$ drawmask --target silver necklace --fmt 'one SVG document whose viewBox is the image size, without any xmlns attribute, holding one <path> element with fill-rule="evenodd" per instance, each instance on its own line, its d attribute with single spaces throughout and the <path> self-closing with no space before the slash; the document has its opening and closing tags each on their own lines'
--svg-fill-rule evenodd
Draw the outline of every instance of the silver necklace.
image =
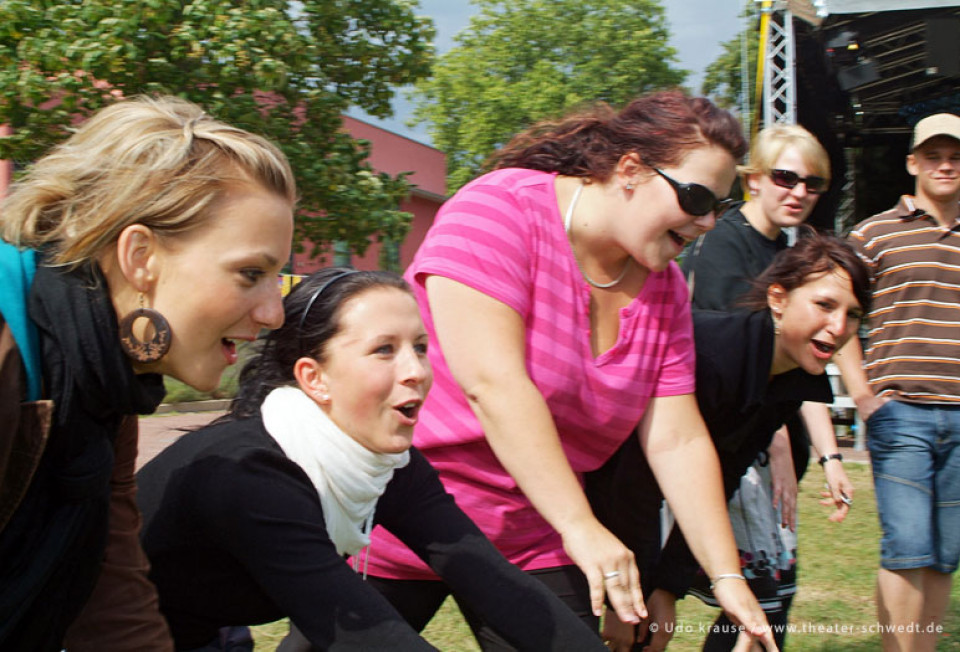
<svg viewBox="0 0 960 652">
<path fill-rule="evenodd" d="M 564 217 L 564 227 L 571 244 L 571 249 L 574 259 L 581 274 L 586 281 L 592 286 L 599 289 L 609 289 L 619 284 L 624 278 L 631 264 L 632 258 L 628 256 L 627 260 L 620 274 L 612 281 L 605 283 L 600 283 L 592 279 L 587 273 L 580 262 L 573 247 L 573 242 L 570 232 L 573 213 L 582 191 L 586 183 L 581 183 L 575 191 Z"/>
</svg>

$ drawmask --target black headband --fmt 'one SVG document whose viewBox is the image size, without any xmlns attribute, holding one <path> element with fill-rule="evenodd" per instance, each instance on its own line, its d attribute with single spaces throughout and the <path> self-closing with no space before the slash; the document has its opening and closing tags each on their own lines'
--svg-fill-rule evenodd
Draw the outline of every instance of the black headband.
<svg viewBox="0 0 960 652">
<path fill-rule="evenodd" d="M 316 300 L 333 284 L 345 277 L 359 272 L 359 270 L 351 269 L 339 273 L 330 278 L 316 289 L 308 301 L 299 321 L 298 328 L 298 337 L 299 347 L 302 352 L 303 349 L 303 329 L 306 319 Z"/>
</svg>

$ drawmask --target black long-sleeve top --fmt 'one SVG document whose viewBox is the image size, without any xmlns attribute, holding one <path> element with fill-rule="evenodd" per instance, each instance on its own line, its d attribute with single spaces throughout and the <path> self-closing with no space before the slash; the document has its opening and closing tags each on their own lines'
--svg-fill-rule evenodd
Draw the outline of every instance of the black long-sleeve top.
<svg viewBox="0 0 960 652">
<path fill-rule="evenodd" d="M 695 311 L 693 315 L 696 352 L 696 393 L 698 405 L 719 456 L 726 498 L 730 499 L 739 485 L 739 481 L 760 452 L 766 450 L 774 434 L 804 401 L 830 402 L 834 399 L 826 375 L 814 376 L 799 368 L 770 377 L 775 343 L 772 321 L 768 312 L 735 312 Z M 698 567 L 679 529 L 675 527 L 661 553 L 659 545 L 659 531 L 650 515 L 655 514 L 662 495 L 635 436 L 631 437 L 605 466 L 588 479 L 588 494 L 600 520 L 637 554 L 647 594 L 655 588 L 662 588 L 683 597 L 693 580 Z"/>
<path fill-rule="evenodd" d="M 326 530 L 319 496 L 304 471 L 285 455 L 257 418 L 218 423 L 182 437 L 143 468 L 138 475 L 139 503 L 145 519 L 141 537 L 152 566 L 150 577 L 159 590 L 161 609 L 169 622 L 178 648 L 198 647 L 212 640 L 221 626 L 264 623 L 288 616 L 316 649 L 432 650 L 378 591 L 363 581 L 337 552 Z M 396 471 L 375 509 L 375 523 L 388 529 L 420 556 L 450 586 L 453 593 L 520 650 L 577 650 L 604 649 L 598 637 L 540 583 L 507 562 L 444 490 L 434 470 L 419 452 L 412 448 L 410 464 Z"/>
</svg>

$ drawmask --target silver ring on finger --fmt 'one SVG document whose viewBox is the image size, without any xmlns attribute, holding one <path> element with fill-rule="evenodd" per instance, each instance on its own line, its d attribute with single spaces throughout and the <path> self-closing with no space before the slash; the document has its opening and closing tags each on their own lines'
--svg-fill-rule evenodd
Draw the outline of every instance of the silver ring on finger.
<svg viewBox="0 0 960 652">
<path fill-rule="evenodd" d="M 617 578 L 621 575 L 619 571 L 613 570 L 615 571 L 606 572 L 603 574 L 604 580 L 612 580 Z"/>
</svg>

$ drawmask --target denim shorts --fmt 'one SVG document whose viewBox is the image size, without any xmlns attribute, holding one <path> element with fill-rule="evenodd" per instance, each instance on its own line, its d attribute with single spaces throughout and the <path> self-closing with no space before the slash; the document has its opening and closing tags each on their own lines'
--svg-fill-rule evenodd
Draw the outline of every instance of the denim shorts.
<svg viewBox="0 0 960 652">
<path fill-rule="evenodd" d="M 951 573 L 957 569 L 960 558 L 960 406 L 906 403 L 901 401 L 889 401 L 872 415 L 866 423 L 880 523 L 883 531 L 881 543 L 881 566 L 889 571 L 930 567 L 940 572 Z"/>
</svg>

